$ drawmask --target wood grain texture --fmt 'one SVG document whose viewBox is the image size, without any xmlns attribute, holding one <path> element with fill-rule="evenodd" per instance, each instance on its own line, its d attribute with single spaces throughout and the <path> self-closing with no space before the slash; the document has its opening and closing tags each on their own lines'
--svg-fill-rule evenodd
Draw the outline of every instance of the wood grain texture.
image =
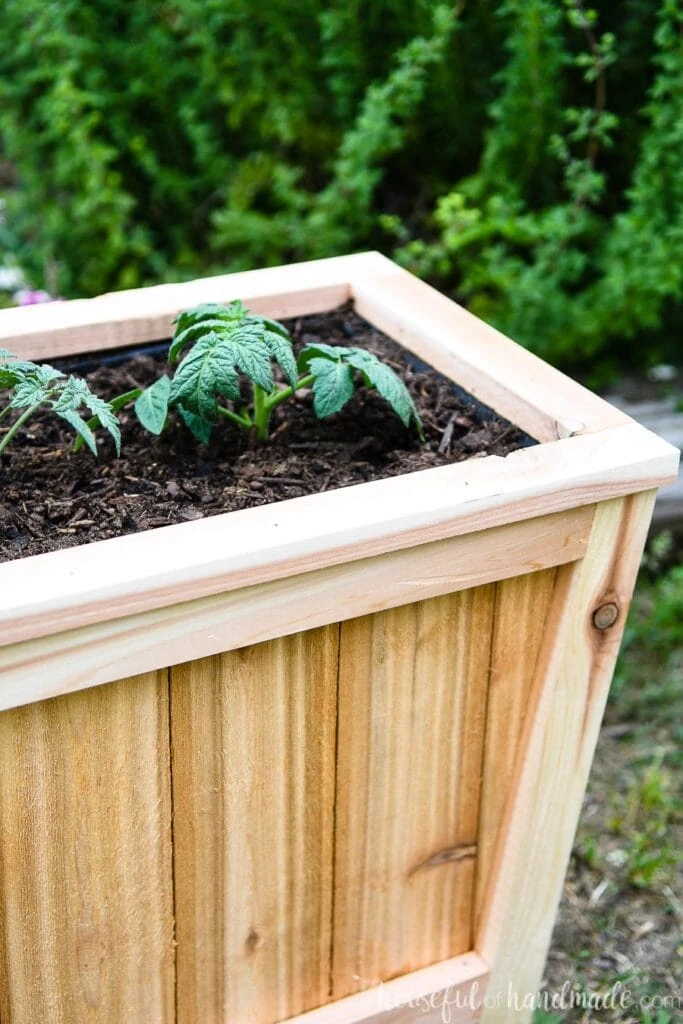
<svg viewBox="0 0 683 1024">
<path fill-rule="evenodd" d="M 239 297 L 255 312 L 272 317 L 287 318 L 331 309 L 346 301 L 350 294 L 348 280 L 352 265 L 361 272 L 375 261 L 371 253 L 350 257 L 339 257 L 284 266 L 109 293 L 91 298 L 0 310 L 0 345 L 22 358 L 42 360 L 71 354 L 102 350 L 169 338 L 173 330 L 173 320 L 180 311 L 205 302 L 228 302 Z"/>
<path fill-rule="evenodd" d="M 594 511 L 588 507 L 564 513 L 391 553 L 211 597 L 10 646 L 0 649 L 0 709 L 104 682 L 128 672 L 149 670 L 198 658 L 392 606 L 450 592 L 577 558 L 583 554 Z"/>
<path fill-rule="evenodd" d="M 522 740 L 524 753 L 511 786 L 515 796 L 509 805 L 475 948 L 492 968 L 489 992 L 492 1002 L 482 1018 L 485 1024 L 524 1024 L 532 1016 L 509 1001 L 510 986 L 520 1005 L 535 994 L 541 978 L 564 877 L 614 665 L 653 508 L 655 492 L 646 492 L 624 499 L 599 505 L 586 557 L 577 564 L 559 569 Z M 607 602 L 619 605 L 617 624 L 606 630 L 597 629 L 593 622 L 594 611 Z"/>
<path fill-rule="evenodd" d="M 333 966 L 332 995 L 339 998 L 470 949 L 479 790 L 493 605 L 493 587 L 483 587 L 346 622 L 342 627 L 340 655 Z"/>
<path fill-rule="evenodd" d="M 492 865 L 507 803 L 515 777 L 515 765 L 519 754 L 525 720 L 529 707 L 539 653 L 544 640 L 556 575 L 554 568 L 499 582 L 496 588 L 494 629 L 492 643 L 479 823 L 476 892 L 476 918 L 479 918 L 488 887 Z"/>
<path fill-rule="evenodd" d="M 540 441 L 551 441 L 567 435 L 569 431 L 588 432 L 616 427 L 630 422 L 627 416 L 511 340 L 448 298 L 384 257 L 378 256 L 372 273 L 355 274 L 352 280 L 352 293 L 357 311 L 404 346 Z"/>
<path fill-rule="evenodd" d="M 172 672 L 172 748 L 177 940 L 178 1024 L 237 1022 L 271 1024 L 327 1001 L 331 928 L 335 724 L 338 626 L 332 626 L 176 668 Z"/>
<path fill-rule="evenodd" d="M 171 1024 L 175 1021 L 168 703 L 167 673 L 159 673 L 0 714 L 0 1018 L 3 1024 L 46 1022 L 50 1024 Z"/>
<path fill-rule="evenodd" d="M 514 452 L 505 459 L 493 456 L 260 507 L 42 555 L 0 565 L 0 647 L 18 641 L 210 595 L 405 548 L 564 511 L 661 484 L 675 477 L 680 452 L 635 424 L 596 435 L 579 436 Z"/>
<path fill-rule="evenodd" d="M 469 953 L 417 971 L 288 1020 L 283 1024 L 474 1024 L 479 1020 L 488 978 L 488 968 L 477 954 Z"/>
</svg>

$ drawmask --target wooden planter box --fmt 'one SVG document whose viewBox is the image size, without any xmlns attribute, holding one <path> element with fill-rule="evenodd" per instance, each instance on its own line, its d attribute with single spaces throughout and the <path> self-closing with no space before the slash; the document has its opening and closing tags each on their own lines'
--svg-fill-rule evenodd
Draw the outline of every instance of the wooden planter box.
<svg viewBox="0 0 683 1024">
<path fill-rule="evenodd" d="M 168 337 L 175 313 L 200 301 L 242 299 L 255 311 L 281 318 L 329 309 L 353 296 L 359 313 L 543 443 L 503 458 L 489 457 L 0 565 L 0 1018 L 4 1024 L 96 1022 L 100 1024 L 274 1024 L 390 1024 L 523 1021 L 539 983 L 596 738 L 657 486 L 675 477 L 678 451 L 379 255 L 366 254 L 2 313 L 0 344 L 27 358 L 45 358 Z"/>
</svg>

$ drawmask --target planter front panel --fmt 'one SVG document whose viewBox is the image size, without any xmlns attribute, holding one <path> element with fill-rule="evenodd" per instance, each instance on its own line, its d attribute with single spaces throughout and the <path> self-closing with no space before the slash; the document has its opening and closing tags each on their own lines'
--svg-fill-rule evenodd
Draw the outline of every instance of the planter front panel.
<svg viewBox="0 0 683 1024">
<path fill-rule="evenodd" d="M 473 949 L 478 905 L 485 892 L 556 572 L 551 569 L 368 615 L 173 667 L 162 672 L 59 697 L 0 714 L 0 821 L 4 837 L 0 865 L 0 1007 L 3 1024 L 26 1020 L 161 1021 L 272 1024 Z"/>
<path fill-rule="evenodd" d="M 174 994 L 173 901 L 168 700 L 168 672 L 159 672 L 8 711 L 0 715 L 0 1018 L 3 1024 L 102 1024 L 173 1021 Z"/>
<path fill-rule="evenodd" d="M 171 697 L 178 994 L 178 1021 L 224 1021 L 269 1024 L 327 1002 L 332 919 L 335 772 L 335 725 L 339 627 L 330 626 L 179 666 L 172 670 Z"/>
</svg>

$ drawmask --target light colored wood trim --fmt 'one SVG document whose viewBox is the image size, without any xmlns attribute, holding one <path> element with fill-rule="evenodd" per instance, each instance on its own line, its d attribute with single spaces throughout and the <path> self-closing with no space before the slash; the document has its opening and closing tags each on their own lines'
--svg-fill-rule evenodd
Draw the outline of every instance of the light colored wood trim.
<svg viewBox="0 0 683 1024">
<path fill-rule="evenodd" d="M 680 452 L 635 424 L 598 434 L 588 434 L 514 452 L 506 458 L 489 457 L 228 514 L 2 564 L 0 568 L 0 645 L 214 594 L 382 553 L 543 515 L 656 486 L 675 477 Z"/>
<path fill-rule="evenodd" d="M 488 585 L 354 619 L 342 625 L 339 660 L 337 789 L 335 812 L 334 928 L 331 997 L 340 998 L 416 969 L 471 950 L 479 788 L 484 735 L 494 587 Z"/>
<path fill-rule="evenodd" d="M 94 298 L 44 304 L 0 311 L 0 344 L 22 358 L 42 359 L 127 346 L 170 337 L 173 319 L 181 310 L 202 302 L 241 298 L 257 313 L 283 318 L 332 309 L 353 295 L 358 312 L 406 347 L 538 439 L 548 441 L 568 436 L 571 432 L 600 430 L 630 422 L 627 416 L 566 377 L 379 253 L 371 252 L 105 294 Z"/>
<path fill-rule="evenodd" d="M 591 432 L 620 426 L 630 422 L 629 417 L 552 367 L 428 285 L 379 254 L 375 254 L 375 264 L 370 273 L 353 273 L 352 292 L 357 312 L 485 403 L 541 441 L 552 441 L 574 432 Z"/>
<path fill-rule="evenodd" d="M 475 921 L 479 920 L 482 904 L 487 894 L 492 864 L 508 799 L 514 779 L 514 769 L 519 751 L 540 649 L 545 637 L 548 615 L 556 577 L 556 568 L 550 568 L 503 581 L 496 585 L 495 608 L 490 667 L 477 845 Z"/>
<path fill-rule="evenodd" d="M 167 672 L 121 681 L 111 686 L 0 714 L 0 1016 L 4 1022 L 82 1022 L 86 1024 L 121 1024 L 125 1021 L 153 1021 L 157 1024 L 175 1024 L 175 1011 L 168 698 Z"/>
<path fill-rule="evenodd" d="M 335 770 L 335 726 L 339 627 L 334 625 L 173 668 L 171 693 L 178 1024 L 223 1020 L 267 1024 L 320 1005 L 328 999 L 332 909 Z"/>
<path fill-rule="evenodd" d="M 334 308 L 350 298 L 349 277 L 353 267 L 358 274 L 374 265 L 374 253 L 321 260 L 111 293 L 91 298 L 0 310 L 0 345 L 22 358 L 42 360 L 166 339 L 172 335 L 174 317 L 183 310 L 204 302 L 221 302 L 240 298 L 255 312 L 273 317 L 287 318 Z"/>
<path fill-rule="evenodd" d="M 0 708 L 14 706 L 117 679 L 126 674 L 176 664 L 321 625 L 555 565 L 583 556 L 594 512 L 591 506 L 416 547 L 267 583 L 123 617 L 0 648 Z"/>
<path fill-rule="evenodd" d="M 487 965 L 474 953 L 468 953 L 397 978 L 368 990 L 289 1019 L 282 1024 L 474 1024 L 478 1021 L 485 996 L 488 973 Z"/>
<path fill-rule="evenodd" d="M 492 967 L 489 995 L 492 1005 L 484 1012 L 483 1024 L 523 1024 L 532 1017 L 528 1006 L 540 983 L 556 911 L 608 691 L 655 498 L 655 492 L 647 492 L 599 505 L 587 552 L 582 562 L 560 569 L 547 628 L 547 642 L 541 654 L 521 748 L 522 752 L 511 789 L 515 796 L 510 805 L 475 948 Z M 596 610 L 614 604 L 619 614 L 612 628 L 597 629 L 592 618 Z"/>
</svg>

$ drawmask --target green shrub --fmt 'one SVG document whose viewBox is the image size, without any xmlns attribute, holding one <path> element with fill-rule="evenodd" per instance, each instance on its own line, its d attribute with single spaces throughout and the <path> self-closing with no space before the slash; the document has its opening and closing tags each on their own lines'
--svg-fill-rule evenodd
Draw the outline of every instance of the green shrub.
<svg viewBox="0 0 683 1024">
<path fill-rule="evenodd" d="M 5 187 L 7 235 L 32 284 L 66 296 L 374 247 L 393 255 L 526 344 L 559 363 L 675 358 L 673 332 L 682 321 L 683 273 L 683 130 L 679 112 L 683 75 L 681 0 L 635 0 L 589 7 L 580 0 L 459 0 L 455 8 L 428 0 L 330 4 L 309 0 L 295 6 L 280 0 L 260 7 L 243 0 L 158 0 L 136 5 L 117 0 L 6 0 L 0 9 L 0 154 L 16 169 L 17 188 Z"/>
<path fill-rule="evenodd" d="M 357 33 L 347 36 L 347 14 L 314 0 L 293 6 L 280 0 L 262 7 L 240 0 L 175 0 L 132 5 L 119 0 L 69 0 L 47 5 L 38 0 L 7 0 L 0 11 L 0 148 L 16 166 L 20 185 L 7 195 L 7 215 L 33 281 L 63 295 L 86 294 L 163 279 L 182 278 L 215 268 L 230 269 L 357 245 L 366 226 L 382 159 L 403 145 L 409 122 L 413 124 L 430 67 L 445 57 L 453 20 L 446 9 L 421 0 L 404 0 L 388 20 L 382 3 L 365 4 Z M 364 141 L 373 147 L 366 157 L 360 150 Z M 352 225 L 343 223 L 350 210 L 356 219 Z"/>
<path fill-rule="evenodd" d="M 390 225 L 403 241 L 397 255 L 404 264 L 450 289 L 474 311 L 546 357 L 570 366 L 611 350 L 623 360 L 625 340 L 662 327 L 683 295 L 683 122 L 680 117 L 680 98 L 683 93 L 683 6 L 675 0 L 663 0 L 654 33 L 654 76 L 644 110 L 645 128 L 634 141 L 634 121 L 627 122 L 629 143 L 636 157 L 629 180 L 616 170 L 609 151 L 627 137 L 621 120 L 607 103 L 618 92 L 611 83 L 620 56 L 613 32 L 600 32 L 597 12 L 576 0 L 565 0 L 566 23 L 563 27 L 560 7 L 552 0 L 508 0 L 499 10 L 508 20 L 508 62 L 499 77 L 500 93 L 491 106 L 480 167 L 475 175 L 462 179 L 438 198 L 433 215 L 433 237 L 411 239 L 396 222 Z M 676 345 L 650 335 L 650 360 L 676 356 Z M 568 47 L 567 30 L 584 41 L 576 53 Z M 628 182 L 623 193 L 612 186 L 611 178 Z"/>
</svg>

